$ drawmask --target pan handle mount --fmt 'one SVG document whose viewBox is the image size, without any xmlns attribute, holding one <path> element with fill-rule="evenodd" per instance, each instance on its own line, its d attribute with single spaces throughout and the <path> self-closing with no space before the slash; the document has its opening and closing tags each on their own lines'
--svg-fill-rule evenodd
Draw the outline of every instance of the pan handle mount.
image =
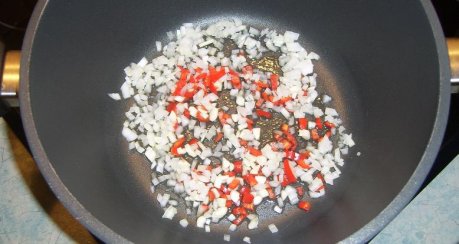
<svg viewBox="0 0 459 244">
<path fill-rule="evenodd" d="M 447 41 L 449 58 L 450 60 L 451 74 L 451 78 L 452 92 L 457 93 L 459 92 L 459 38 L 448 38 Z"/>
<path fill-rule="evenodd" d="M 20 62 L 21 52 L 16 50 L 11 51 L 7 51 L 5 57 L 4 56 L 3 70 L 1 74 L 2 79 L 1 82 L 1 98 L 8 97 L 16 97 L 18 93 L 19 82 L 20 74 L 19 76 L 20 70 Z"/>
</svg>

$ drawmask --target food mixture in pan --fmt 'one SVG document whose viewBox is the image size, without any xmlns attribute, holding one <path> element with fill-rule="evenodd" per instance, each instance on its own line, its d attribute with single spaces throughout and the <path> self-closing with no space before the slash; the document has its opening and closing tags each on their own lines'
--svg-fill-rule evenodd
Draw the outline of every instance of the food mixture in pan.
<svg viewBox="0 0 459 244">
<path fill-rule="evenodd" d="M 129 148 L 145 155 L 151 164 L 152 176 L 152 192 L 162 184 L 168 189 L 164 194 L 157 194 L 157 199 L 164 212 L 163 218 L 173 219 L 178 211 L 177 206 L 180 201 L 186 204 L 186 218 L 177 221 L 185 228 L 193 218 L 193 225 L 210 233 L 213 225 L 225 218 L 232 223 L 223 238 L 229 241 L 230 233 L 246 222 L 248 230 L 258 228 L 257 206 L 264 201 L 273 201 L 275 205 L 272 211 L 280 214 L 286 204 L 295 205 L 306 213 L 313 208 L 308 200 L 324 195 L 327 187 L 341 174 L 340 168 L 345 163 L 342 157 L 354 144 L 352 135 L 346 133 L 338 113 L 332 106 L 332 98 L 316 90 L 318 78 L 314 71 L 314 63 L 319 61 L 319 55 L 304 49 L 298 42 L 299 34 L 289 31 L 282 33 L 267 29 L 260 30 L 244 25 L 240 20 L 223 20 L 204 28 L 187 23 L 174 33 L 168 31 L 169 42 L 163 46 L 161 42 L 156 42 L 157 56 L 151 60 L 143 59 L 125 68 L 125 81 L 121 88 L 121 95 L 117 93 L 108 94 L 114 99 L 133 99 L 133 104 L 127 112 L 122 134 L 129 143 Z M 268 228 L 272 233 L 277 232 L 277 227 L 271 223 Z M 245 236 L 244 241 L 250 243 L 250 238 Z"/>
</svg>

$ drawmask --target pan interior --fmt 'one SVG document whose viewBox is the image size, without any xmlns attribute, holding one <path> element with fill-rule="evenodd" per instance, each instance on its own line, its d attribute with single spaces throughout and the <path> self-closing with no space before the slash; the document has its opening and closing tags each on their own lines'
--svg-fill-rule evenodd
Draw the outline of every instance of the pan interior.
<svg viewBox="0 0 459 244">
<path fill-rule="evenodd" d="M 248 232 L 244 227 L 232 234 L 234 241 L 250 234 L 253 241 L 274 243 L 335 242 L 345 238 L 365 225 L 384 209 L 400 191 L 417 166 L 432 132 L 439 92 L 437 55 L 432 34 L 420 3 L 393 1 L 368 2 L 354 1 L 339 2 L 297 1 L 173 1 L 166 4 L 153 1 L 136 2 L 128 1 L 80 1 L 65 2 L 49 1 L 35 36 L 30 63 L 30 97 L 35 124 L 41 142 L 56 173 L 68 189 L 89 212 L 108 227 L 125 238 L 134 242 L 200 243 L 221 241 L 227 227 L 215 228 L 210 235 L 192 226 L 183 230 L 178 224 L 179 217 L 172 221 L 161 220 L 162 212 L 150 191 L 150 168 L 144 157 L 135 152 L 129 152 L 120 132 L 129 101 L 114 102 L 105 94 L 117 91 L 124 80 L 123 68 L 131 62 L 136 62 L 144 56 L 154 57 L 155 40 L 165 40 L 165 32 L 177 29 L 182 23 L 189 22 L 205 25 L 224 18 L 239 18 L 249 25 L 260 28 L 268 27 L 282 32 L 288 30 L 301 33 L 300 41 L 307 50 L 312 50 L 322 56 L 315 66 L 321 91 L 330 95 L 336 108 L 358 145 L 347 159 L 342 175 L 323 197 L 313 202 L 313 210 L 307 214 L 301 214 L 293 207 L 281 215 L 271 216 L 269 203 L 260 208 L 263 220 L 258 230 Z M 274 222 L 281 231 L 273 236 L 265 227 Z M 90 230 L 98 224 L 87 221 Z M 357 151 L 362 153 L 361 157 L 354 156 Z"/>
</svg>

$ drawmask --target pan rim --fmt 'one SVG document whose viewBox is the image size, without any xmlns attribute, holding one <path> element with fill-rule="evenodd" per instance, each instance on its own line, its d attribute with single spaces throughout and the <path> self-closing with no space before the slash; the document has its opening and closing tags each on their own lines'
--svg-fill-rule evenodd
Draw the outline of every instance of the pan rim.
<svg viewBox="0 0 459 244">
<path fill-rule="evenodd" d="M 423 8 L 430 26 L 434 40 L 438 58 L 439 78 L 439 90 L 436 116 L 430 137 L 419 163 L 415 170 L 405 185 L 393 200 L 373 219 L 360 229 L 339 243 L 367 243 L 375 236 L 399 214 L 408 204 L 414 197 L 417 192 L 420 188 L 430 170 L 439 151 L 446 128 L 448 118 L 450 101 L 450 91 L 451 87 L 450 80 L 451 73 L 447 47 L 445 37 L 437 15 L 431 2 L 427 0 L 419 0 Z"/>
<path fill-rule="evenodd" d="M 437 52 L 439 75 L 439 89 L 437 111 L 431 134 L 423 154 L 415 170 L 405 185 L 397 195 L 378 215 L 365 225 L 342 241 L 342 243 L 362 243 L 370 240 L 400 213 L 413 197 L 420 187 L 430 169 L 439 150 L 446 127 L 450 97 L 450 73 L 449 62 L 445 38 L 437 16 L 431 2 L 427 0 L 419 0 L 429 21 Z M 56 196 L 76 219 L 81 223 L 92 233 L 105 242 L 112 243 L 131 242 L 108 227 L 90 213 L 73 195 L 60 179 L 49 160 L 37 133 L 30 102 L 29 75 L 30 59 L 35 36 L 42 16 L 50 0 L 38 0 L 28 26 L 23 43 L 20 75 L 21 79 L 19 97 L 20 101 L 21 115 L 24 122 L 24 129 L 34 158 L 41 172 L 52 190 Z"/>
</svg>

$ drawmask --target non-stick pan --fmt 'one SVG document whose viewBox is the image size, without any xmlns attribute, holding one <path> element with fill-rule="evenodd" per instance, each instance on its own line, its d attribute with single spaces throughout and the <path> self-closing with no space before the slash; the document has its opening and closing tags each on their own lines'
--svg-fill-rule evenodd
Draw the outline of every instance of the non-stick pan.
<svg viewBox="0 0 459 244">
<path fill-rule="evenodd" d="M 279 216 L 262 215 L 262 223 L 259 229 L 248 233 L 244 228 L 232 234 L 231 242 L 241 242 L 243 236 L 250 235 L 253 243 L 327 243 L 340 241 L 355 242 L 368 241 L 394 217 L 409 201 L 423 181 L 437 153 L 445 126 L 449 101 L 449 69 L 445 40 L 431 4 L 426 0 L 414 1 L 308 1 L 216 0 L 132 1 L 110 0 L 39 1 L 27 31 L 21 66 L 20 105 L 28 139 L 36 161 L 52 189 L 72 214 L 93 233 L 106 242 L 167 243 L 211 243 L 222 242 L 226 229 L 216 228 L 209 234 L 192 226 L 184 229 L 178 225 L 178 220 L 168 221 L 161 219 L 162 212 L 150 191 L 150 174 L 149 165 L 143 156 L 128 151 L 126 143 L 120 132 L 128 102 L 114 102 L 106 94 L 118 90 L 124 79 L 123 68 L 144 56 L 154 58 L 154 40 L 166 40 L 166 32 L 178 28 L 182 23 L 189 22 L 204 25 L 226 18 L 239 18 L 249 25 L 261 28 L 267 27 L 281 31 L 289 30 L 301 33 L 300 42 L 307 48 L 320 54 L 321 58 L 316 67 L 322 90 L 334 97 L 334 105 L 342 116 L 345 126 L 352 132 L 357 145 L 343 169 L 343 175 L 327 192 L 326 196 L 313 202 L 313 208 L 307 215 L 292 209 Z M 266 227 L 270 223 L 275 223 L 281 231 L 272 235 Z M 360 157 L 354 156 L 357 151 L 362 152 Z"/>
</svg>

